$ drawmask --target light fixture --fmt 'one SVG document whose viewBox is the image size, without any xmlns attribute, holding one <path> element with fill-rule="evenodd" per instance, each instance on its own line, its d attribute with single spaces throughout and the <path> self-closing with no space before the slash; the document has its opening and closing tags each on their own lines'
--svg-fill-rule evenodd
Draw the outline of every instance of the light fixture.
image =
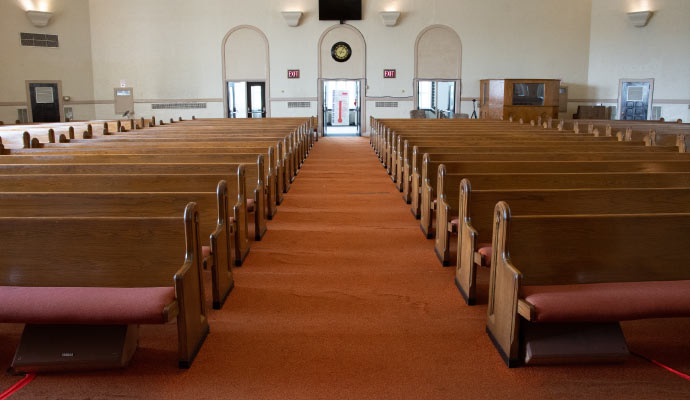
<svg viewBox="0 0 690 400">
<path fill-rule="evenodd" d="M 634 27 L 645 27 L 647 24 L 653 13 L 652 11 L 640 11 L 638 12 L 628 12 L 628 16 L 631 22 Z"/>
<path fill-rule="evenodd" d="M 396 25 L 399 18 L 401 14 L 399 11 L 383 11 L 381 12 L 380 13 L 381 17 L 385 26 L 391 27 Z"/>
<path fill-rule="evenodd" d="M 53 15 L 52 13 L 48 12 L 30 10 L 26 12 L 26 16 L 35 27 L 43 27 L 47 26 L 49 22 Z"/>
<path fill-rule="evenodd" d="M 284 19 L 288 26 L 293 27 L 294 27 L 298 26 L 302 15 L 302 11 L 283 11 L 282 14 Z"/>
</svg>

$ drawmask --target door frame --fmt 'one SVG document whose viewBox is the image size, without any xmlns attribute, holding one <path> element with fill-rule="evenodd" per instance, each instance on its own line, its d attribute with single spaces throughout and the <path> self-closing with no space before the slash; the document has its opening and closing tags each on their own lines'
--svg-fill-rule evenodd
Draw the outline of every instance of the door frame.
<svg viewBox="0 0 690 400">
<path fill-rule="evenodd" d="M 462 79 L 450 79 L 428 78 L 413 78 L 413 109 L 418 111 L 419 97 L 419 82 L 422 81 L 447 82 L 455 82 L 455 91 L 454 112 L 455 114 L 460 113 L 461 98 L 462 88 Z"/>
<path fill-rule="evenodd" d="M 360 110 L 359 129 L 357 136 L 362 136 L 363 130 L 366 126 L 366 102 L 364 96 L 366 85 L 366 78 L 318 78 L 317 83 L 317 91 L 318 95 L 317 102 L 317 114 L 318 134 L 321 138 L 325 136 L 324 125 L 325 121 L 324 110 L 324 101 L 325 81 L 359 81 L 359 90 L 358 97 Z"/>
<path fill-rule="evenodd" d="M 225 79 L 224 96 L 224 118 L 230 118 L 229 108 L 228 87 L 228 83 L 233 83 L 244 82 L 248 84 L 251 83 L 264 83 L 264 99 L 266 110 L 264 118 L 270 118 L 270 113 L 268 93 L 268 80 L 264 79 Z M 251 119 L 248 116 L 247 119 Z"/>
<path fill-rule="evenodd" d="M 625 79 L 623 78 L 619 79 L 616 118 L 618 121 L 620 118 L 622 107 L 622 88 L 624 82 L 643 83 L 649 83 L 649 96 L 647 116 L 647 120 L 651 120 L 650 119 L 652 115 L 653 105 L 654 82 L 654 78 L 640 79 Z"/>
<path fill-rule="evenodd" d="M 60 122 L 64 122 L 64 107 L 62 95 L 62 80 L 26 80 L 25 82 L 26 102 L 28 123 L 33 123 L 33 112 L 31 104 L 30 84 L 57 84 L 57 89 L 58 105 L 60 118 Z"/>
</svg>

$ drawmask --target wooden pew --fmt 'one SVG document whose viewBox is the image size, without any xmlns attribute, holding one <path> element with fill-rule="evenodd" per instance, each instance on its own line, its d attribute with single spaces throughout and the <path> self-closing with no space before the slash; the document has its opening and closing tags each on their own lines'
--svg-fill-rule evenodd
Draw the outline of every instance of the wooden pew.
<svg viewBox="0 0 690 400">
<path fill-rule="evenodd" d="M 180 165 L 176 170 L 174 166 L 164 167 L 168 170 L 173 169 L 172 173 L 197 173 L 192 167 L 201 161 L 209 163 L 225 163 L 227 167 L 235 172 L 240 165 L 244 165 L 246 175 L 243 180 L 252 182 L 244 188 L 229 186 L 230 196 L 238 196 L 240 190 L 248 191 L 250 198 L 254 200 L 255 208 L 254 216 L 255 234 L 256 240 L 261 240 L 266 230 L 265 212 L 266 208 L 265 202 L 264 167 L 262 155 L 249 155 L 205 154 L 201 158 L 195 155 L 137 154 L 100 155 L 94 154 L 77 154 L 75 155 L 46 155 L 38 156 L 20 155 L 5 157 L 0 157 L 0 165 L 5 164 L 168 164 L 172 163 Z M 274 208 L 275 195 L 268 194 L 270 208 Z M 231 161 L 250 161 L 245 164 L 233 163 Z M 226 176 L 228 182 L 233 182 L 237 180 Z M 131 168 L 156 168 L 152 167 L 136 166 Z M 269 191 L 273 185 L 268 185 Z M 146 172 L 151 173 L 162 173 L 160 172 Z"/>
<path fill-rule="evenodd" d="M 463 180 L 460 186 L 460 213 L 458 220 L 457 255 L 455 282 L 467 304 L 472 305 L 476 303 L 476 267 L 481 266 L 490 267 L 492 254 L 491 239 L 493 228 L 493 213 L 495 205 L 500 201 L 505 201 L 511 204 L 511 209 L 519 214 L 540 215 L 608 214 L 616 213 L 628 214 L 690 212 L 690 187 L 645 187 L 645 182 L 628 181 L 628 187 L 605 187 L 596 189 L 590 187 L 558 189 L 556 184 L 533 185 L 529 187 L 516 189 L 505 189 L 502 184 L 477 186 L 468 180 Z"/>
<path fill-rule="evenodd" d="M 167 192 L 171 193 L 186 192 L 208 192 L 215 193 L 218 183 L 223 180 L 230 182 L 232 178 L 240 182 L 244 180 L 243 167 L 235 177 L 228 174 L 110 174 L 98 175 L 80 174 L 58 175 L 0 175 L 0 192 L 57 192 L 61 193 L 86 192 L 107 192 L 111 193 L 128 192 Z M 235 265 L 240 266 L 248 254 L 250 249 L 247 233 L 248 225 L 246 193 L 240 185 L 240 192 L 236 194 L 237 201 L 232 207 L 232 216 L 234 220 L 235 244 L 234 248 L 235 258 Z M 233 199 L 230 186 L 228 197 Z"/>
<path fill-rule="evenodd" d="M 499 144 L 505 146 L 518 146 L 527 143 L 533 143 L 541 145 L 552 145 L 561 144 L 565 145 L 574 144 L 589 144 L 593 143 L 612 144 L 616 143 L 615 138 L 599 138 L 592 136 L 560 135 L 556 134 L 550 135 L 501 133 L 503 134 L 485 134 L 477 136 L 468 133 L 460 136 L 436 137 L 431 138 L 402 135 L 398 136 L 399 145 L 392 145 L 390 156 L 387 160 L 388 165 L 387 170 L 394 181 L 397 181 L 400 169 L 402 167 L 405 149 L 405 143 L 408 143 L 407 157 L 409 157 L 410 148 L 409 147 L 410 143 L 414 145 L 421 146 L 429 145 L 442 147 L 455 146 L 484 146 L 494 144 Z M 641 145 L 644 143 L 629 142 L 628 145 Z"/>
<path fill-rule="evenodd" d="M 453 225 L 452 220 L 456 220 L 459 214 L 459 205 L 460 187 L 464 174 L 479 173 L 544 173 L 587 173 L 644 172 L 651 173 L 674 172 L 690 172 L 690 160 L 684 161 L 632 161 L 609 160 L 605 161 L 482 161 L 442 163 L 438 165 L 434 204 L 436 229 L 435 234 L 435 253 L 443 265 L 450 265 L 449 237 L 451 233 L 457 231 L 457 223 Z M 427 237 L 432 236 L 430 231 L 433 222 L 429 218 L 434 213 L 422 216 L 422 226 L 427 229 Z"/>
<path fill-rule="evenodd" d="M 542 146 L 535 144 L 534 146 L 498 147 L 485 146 L 479 147 L 468 146 L 460 151 L 467 152 L 483 153 L 504 152 L 531 152 L 540 151 L 544 153 L 556 152 L 573 153 L 604 152 L 677 152 L 677 147 L 671 147 L 667 148 L 657 147 L 631 146 L 589 146 L 585 145 L 551 146 Z M 420 219 L 426 213 L 431 216 L 431 202 L 435 197 L 436 173 L 436 169 L 429 167 L 430 157 L 425 154 L 422 158 L 422 166 L 419 177 L 413 173 L 410 190 L 411 194 L 412 213 Z M 414 194 L 419 192 L 419 196 Z M 426 201 L 423 196 L 427 196 Z"/>
<path fill-rule="evenodd" d="M 477 148 L 477 152 L 491 152 L 493 147 L 493 152 L 510 152 L 503 149 L 515 148 L 514 152 L 535 152 L 528 147 L 547 147 L 558 148 L 559 152 L 586 151 L 598 150 L 602 152 L 618 151 L 655 152 L 678 152 L 678 147 L 672 146 L 645 147 L 642 142 L 614 142 L 597 145 L 593 143 L 572 143 L 555 139 L 553 141 L 537 140 L 530 138 L 522 138 L 510 140 L 504 140 L 499 137 L 494 140 L 474 143 L 470 142 L 454 141 L 443 144 L 436 142 L 416 142 L 413 146 L 407 140 L 402 153 L 397 154 L 393 171 L 397 175 L 396 179 L 403 182 L 398 188 L 404 190 L 405 179 L 410 179 L 413 173 L 419 170 L 418 166 L 421 166 L 421 158 L 425 153 L 438 154 L 465 153 L 471 148 Z"/>
<path fill-rule="evenodd" d="M 127 342 L 120 363 L 125 366 L 136 347 L 136 324 L 161 324 L 177 320 L 178 340 L 178 363 L 181 368 L 189 368 L 209 332 L 204 299 L 200 262 L 200 245 L 198 233 L 198 212 L 191 202 L 177 217 L 153 218 L 66 217 L 54 218 L 0 218 L 0 234 L 3 238 L 3 256 L 0 260 L 0 294 L 3 306 L 0 310 L 0 323 L 26 323 L 24 341 L 28 332 L 42 336 L 42 343 L 49 343 L 56 329 L 43 324 L 60 325 L 57 330 L 83 347 L 95 343 L 92 350 L 99 352 L 104 343 L 91 336 L 94 324 L 128 328 Z M 50 365 L 44 367 L 15 356 L 12 368 L 15 373 L 50 369 Z M 114 361 L 94 360 L 87 366 L 101 367 Z M 27 349 L 20 343 L 18 354 L 23 354 Z M 74 307 L 74 299 L 79 299 L 80 307 Z"/>
<path fill-rule="evenodd" d="M 158 164 L 167 163 L 194 164 L 198 165 L 224 163 L 246 163 L 250 179 L 254 179 L 254 170 L 252 166 L 256 165 L 256 174 L 262 168 L 264 171 L 262 180 L 266 197 L 265 203 L 267 208 L 265 211 L 266 217 L 271 220 L 277 211 L 277 206 L 282 200 L 284 178 L 279 166 L 275 164 L 274 153 L 270 147 L 265 153 L 260 151 L 240 153 L 233 151 L 238 149 L 210 148 L 200 148 L 194 147 L 182 148 L 163 148 L 153 147 L 144 149 L 140 148 L 114 148 L 104 149 L 67 149 L 63 150 L 43 149 L 32 149 L 25 152 L 21 150 L 11 153 L 15 155 L 28 156 L 18 160 L 33 163 L 37 161 L 48 163 L 63 162 L 60 160 L 68 160 L 67 156 L 79 156 L 70 159 L 76 163 L 87 163 L 104 161 L 103 163 L 122 163 L 129 162 L 136 163 L 153 163 Z M 263 160 L 268 160 L 268 168 L 262 165 Z M 117 155 L 127 156 L 122 162 Z M 0 157 L 0 165 L 5 162 L 4 157 Z M 55 156 L 46 158 L 38 158 L 34 156 Z M 262 155 L 262 162 L 258 160 L 257 155 Z M 7 163 L 15 163 L 16 159 L 11 159 Z M 271 168 L 271 164 L 278 168 Z M 208 157 L 203 156 L 208 153 Z"/>
<path fill-rule="evenodd" d="M 690 235 L 690 213 L 628 215 L 622 214 L 596 215 L 564 215 L 539 216 L 514 214 L 507 203 L 499 202 L 494 212 L 493 255 L 486 330 L 509 368 L 521 363 L 620 360 L 628 353 L 618 321 L 647 318 L 689 317 L 690 269 L 690 250 L 687 239 Z"/>
<path fill-rule="evenodd" d="M 209 258 L 203 264 L 210 266 L 212 279 L 212 304 L 214 309 L 220 309 L 234 286 L 232 267 L 234 263 L 234 219 L 227 214 L 229 209 L 227 183 L 220 180 L 216 192 L 167 192 L 161 193 L 149 192 L 112 193 L 105 192 L 0 192 L 0 217 L 163 217 L 178 216 L 185 205 L 191 202 L 197 204 L 199 228 L 199 236 L 202 241 L 202 256 Z"/>
<path fill-rule="evenodd" d="M 591 161 L 614 160 L 690 160 L 690 154 L 674 152 L 671 147 L 648 148 L 644 151 L 632 151 L 604 148 L 596 149 L 601 151 L 574 152 L 567 149 L 556 149 L 546 152 L 529 151 L 529 148 L 520 147 L 513 150 L 507 149 L 503 152 L 483 152 L 479 153 L 463 148 L 457 151 L 453 148 L 444 149 L 415 146 L 409 161 L 405 161 L 402 171 L 402 188 L 403 198 L 408 204 L 412 203 L 412 190 L 413 184 L 417 189 L 418 194 L 421 187 L 421 182 L 423 155 L 428 153 L 431 161 L 445 162 L 460 161 L 520 161 L 524 160 L 545 161 Z M 420 215 L 418 210 L 415 215 Z"/>
</svg>

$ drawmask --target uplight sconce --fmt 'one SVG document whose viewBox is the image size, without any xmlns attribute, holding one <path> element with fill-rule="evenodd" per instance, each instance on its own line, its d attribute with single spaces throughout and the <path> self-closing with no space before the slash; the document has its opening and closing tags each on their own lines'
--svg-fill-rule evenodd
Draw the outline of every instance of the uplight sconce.
<svg viewBox="0 0 690 400">
<path fill-rule="evenodd" d="M 35 27 L 43 27 L 47 26 L 49 22 L 53 15 L 52 13 L 48 12 L 30 10 L 26 12 L 26 16 Z"/>
<path fill-rule="evenodd" d="M 283 17 L 285 20 L 286 24 L 290 27 L 295 27 L 299 25 L 299 22 L 303 13 L 302 11 L 283 11 L 282 13 Z"/>
<path fill-rule="evenodd" d="M 628 16 L 633 26 L 639 28 L 647 26 L 649 20 L 654 13 L 651 11 L 640 11 L 638 12 L 628 12 Z"/>
<path fill-rule="evenodd" d="M 395 26 L 401 14 L 399 11 L 381 11 L 380 15 L 385 26 L 390 27 Z"/>
</svg>

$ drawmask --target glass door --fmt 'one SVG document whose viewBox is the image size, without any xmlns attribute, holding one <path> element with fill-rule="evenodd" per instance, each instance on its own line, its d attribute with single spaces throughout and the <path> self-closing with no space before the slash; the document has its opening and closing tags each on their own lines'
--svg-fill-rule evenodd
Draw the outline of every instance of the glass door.
<svg viewBox="0 0 690 400">
<path fill-rule="evenodd" d="M 249 82 L 247 85 L 247 102 L 249 106 L 248 111 L 248 118 L 266 118 L 265 89 L 265 82 Z"/>
<path fill-rule="evenodd" d="M 427 118 L 453 118 L 455 111 L 455 105 L 456 81 L 451 81 L 420 80 L 418 83 L 418 94 L 417 109 L 425 111 Z"/>
<path fill-rule="evenodd" d="M 329 136 L 333 136 L 337 135 L 346 136 L 360 135 L 361 131 L 360 124 L 361 118 L 360 85 L 360 81 L 356 80 L 333 80 L 331 81 L 324 81 L 323 113 L 324 135 Z"/>
<path fill-rule="evenodd" d="M 247 82 L 228 82 L 228 118 L 248 118 L 247 111 L 248 110 L 247 103 Z"/>
</svg>

